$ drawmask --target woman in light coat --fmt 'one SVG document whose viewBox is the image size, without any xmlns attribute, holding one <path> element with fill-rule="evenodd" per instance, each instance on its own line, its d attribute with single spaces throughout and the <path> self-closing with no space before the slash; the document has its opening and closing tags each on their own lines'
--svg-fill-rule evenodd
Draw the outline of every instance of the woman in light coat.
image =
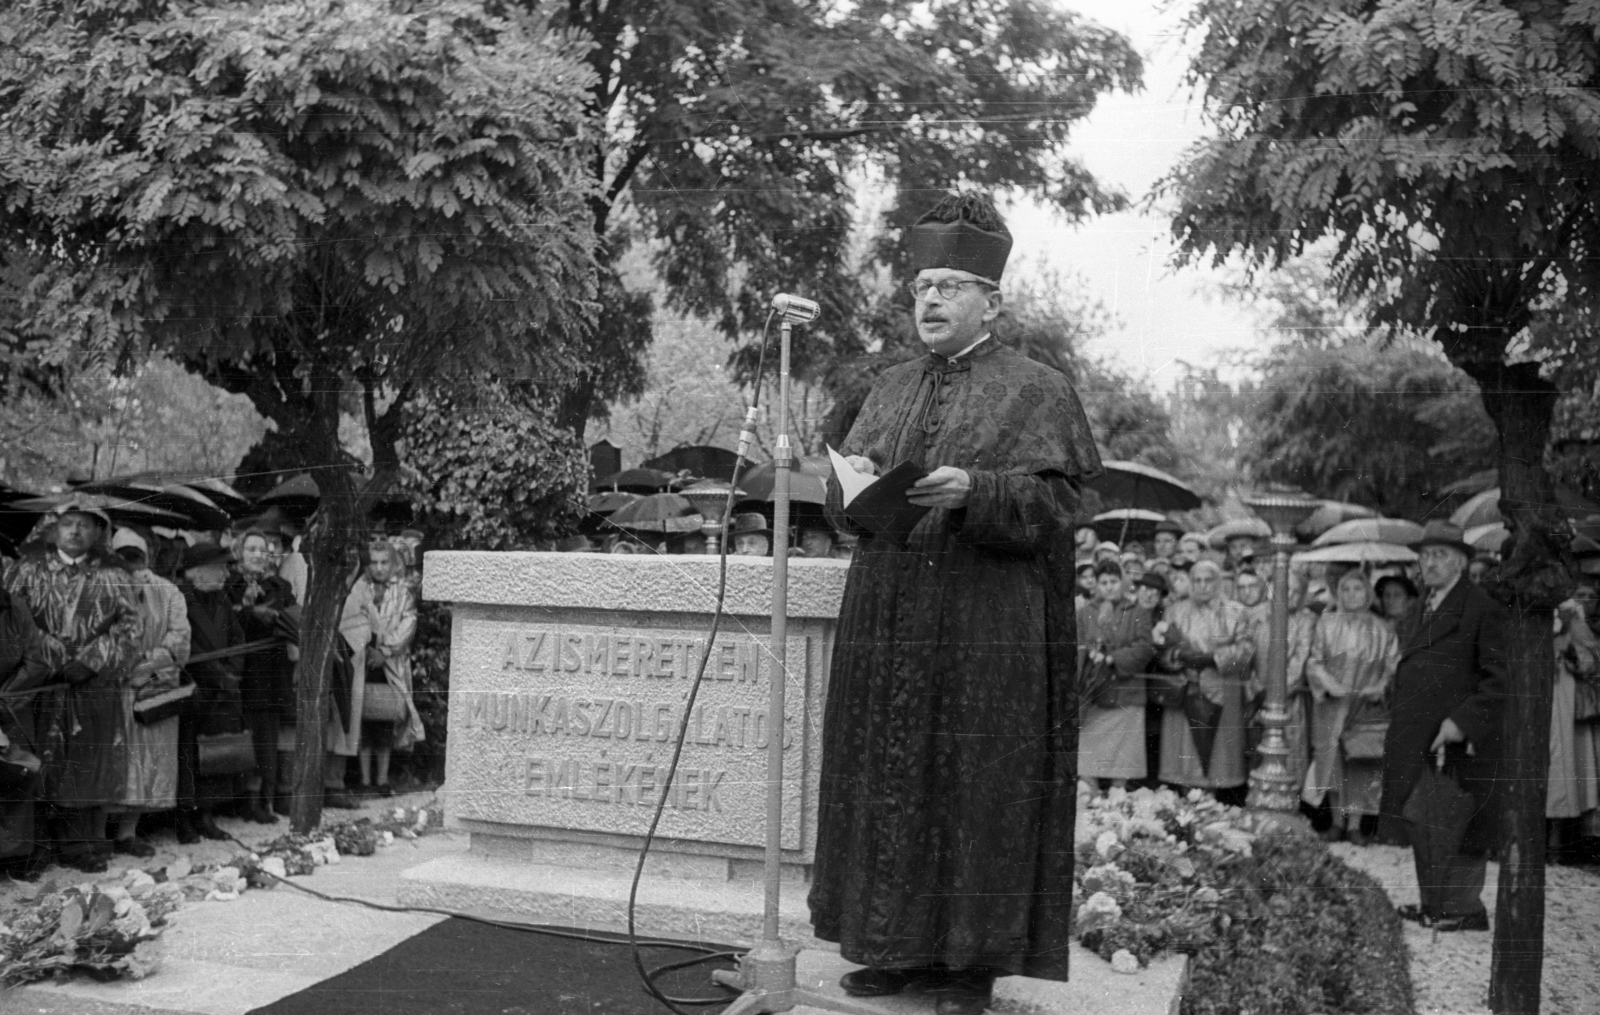
<svg viewBox="0 0 1600 1015">
<path fill-rule="evenodd" d="M 1315 809 L 1327 801 L 1333 813 L 1333 825 L 1325 835 L 1331 840 L 1343 837 L 1348 826 L 1351 840 L 1364 844 L 1368 835 L 1361 827 L 1361 817 L 1379 814 L 1383 767 L 1381 758 L 1349 757 L 1342 738 L 1357 714 L 1365 720 L 1385 718 L 1383 704 L 1400 660 L 1399 640 L 1392 627 L 1370 611 L 1372 596 L 1365 574 L 1355 569 L 1339 578 L 1336 588 L 1337 610 L 1323 615 L 1317 626 L 1305 672 L 1312 698 L 1311 757 L 1301 799 Z"/>
<path fill-rule="evenodd" d="M 388 542 L 375 542 L 368 548 L 368 567 L 347 598 L 340 630 L 353 651 L 349 715 L 330 718 L 327 736 L 330 752 L 336 756 L 358 756 L 363 789 L 389 795 L 388 771 L 392 750 L 407 750 L 425 737 L 420 716 L 412 700 L 410 650 L 417 623 L 415 599 L 403 576 L 399 553 Z M 385 683 L 400 693 L 405 707 L 405 718 L 392 722 L 363 721 L 367 686 Z"/>
</svg>

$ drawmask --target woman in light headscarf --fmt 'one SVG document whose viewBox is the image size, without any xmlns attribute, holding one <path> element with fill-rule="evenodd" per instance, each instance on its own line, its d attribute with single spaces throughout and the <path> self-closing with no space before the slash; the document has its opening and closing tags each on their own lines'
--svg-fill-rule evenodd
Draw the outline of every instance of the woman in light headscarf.
<svg viewBox="0 0 1600 1015">
<path fill-rule="evenodd" d="M 1301 799 L 1315 809 L 1327 801 L 1334 820 L 1325 836 L 1333 841 L 1343 836 L 1347 826 L 1351 840 L 1363 845 L 1369 836 L 1361 826 L 1361 817 L 1378 815 L 1382 781 L 1382 758 L 1362 757 L 1347 749 L 1343 736 L 1356 718 L 1371 723 L 1385 719 L 1384 701 L 1400 659 L 1399 640 L 1391 626 L 1370 611 L 1372 596 L 1365 574 L 1355 569 L 1341 576 L 1336 585 L 1336 610 L 1323 614 L 1317 625 L 1305 671 L 1312 698 L 1311 759 Z"/>
<path fill-rule="evenodd" d="M 1600 693 L 1600 647 L 1586 620 L 1583 608 L 1571 599 L 1558 607 L 1555 623 L 1556 678 L 1553 686 L 1546 817 L 1555 822 L 1550 831 L 1550 853 L 1558 856 L 1573 844 L 1573 819 L 1585 818 L 1594 827 L 1600 805 L 1600 756 L 1596 725 L 1600 717 L 1594 714 Z"/>
</svg>

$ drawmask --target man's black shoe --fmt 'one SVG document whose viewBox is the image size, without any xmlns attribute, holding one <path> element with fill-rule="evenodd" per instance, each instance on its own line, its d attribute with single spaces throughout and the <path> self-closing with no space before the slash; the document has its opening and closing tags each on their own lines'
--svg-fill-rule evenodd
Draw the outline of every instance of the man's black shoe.
<svg viewBox="0 0 1600 1015">
<path fill-rule="evenodd" d="M 949 972 L 939 987 L 935 1010 L 937 1015 L 981 1015 L 992 1004 L 992 990 L 995 977 L 989 969 L 969 969 Z"/>
<path fill-rule="evenodd" d="M 1415 904 L 1406 904 L 1396 908 L 1396 913 L 1401 919 L 1425 925 L 1428 923 L 1428 918 L 1419 905 Z"/>
<path fill-rule="evenodd" d="M 901 993 L 909 987 L 929 981 L 937 975 L 937 970 L 921 968 L 905 968 L 891 969 L 868 967 L 846 973 L 839 981 L 845 992 L 851 996 L 866 997 L 888 996 Z"/>
<path fill-rule="evenodd" d="M 217 825 L 212 815 L 207 812 L 201 812 L 195 820 L 195 826 L 200 835 L 207 839 L 218 841 L 226 840 L 231 837 Z"/>
<path fill-rule="evenodd" d="M 107 872 L 109 864 L 107 858 L 93 853 L 83 853 L 75 855 L 63 856 L 60 861 L 62 865 L 82 872 L 95 874 Z"/>
<path fill-rule="evenodd" d="M 1476 913 L 1453 917 L 1439 917 L 1432 920 L 1431 925 L 1433 929 L 1439 932 L 1474 931 L 1490 931 L 1490 923 L 1486 911 L 1481 910 Z"/>
<path fill-rule="evenodd" d="M 116 853 L 141 858 L 147 858 L 155 855 L 155 848 L 148 843 L 137 838 L 119 838 L 114 841 L 113 848 Z"/>
</svg>

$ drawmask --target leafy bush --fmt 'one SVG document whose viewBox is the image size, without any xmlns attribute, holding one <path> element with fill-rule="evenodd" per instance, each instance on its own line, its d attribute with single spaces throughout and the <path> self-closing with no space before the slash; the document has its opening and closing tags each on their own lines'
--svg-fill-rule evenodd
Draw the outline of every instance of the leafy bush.
<svg viewBox="0 0 1600 1015">
<path fill-rule="evenodd" d="M 1399 920 L 1382 888 L 1366 874 L 1352 870 L 1330 854 L 1323 843 L 1308 837 L 1280 833 L 1259 838 L 1253 858 L 1225 868 L 1217 887 L 1223 900 L 1215 937 L 1194 955 L 1189 992 L 1183 1001 L 1183 1015 L 1293 1015 L 1319 1013 L 1351 1013 L 1355 1015 L 1409 1015 L 1414 1009 L 1409 960 Z"/>
<path fill-rule="evenodd" d="M 417 631 L 411 648 L 413 700 L 421 717 L 426 739 L 414 746 L 406 764 L 412 776 L 422 782 L 439 783 L 444 779 L 448 704 L 451 615 L 449 603 L 419 602 Z"/>
<path fill-rule="evenodd" d="M 1103 958 L 1131 967 L 1165 951 L 1192 955 L 1191 984 L 1182 1004 L 1185 1015 L 1306 1015 L 1410 1013 L 1412 1009 L 1407 955 L 1397 917 L 1380 887 L 1367 876 L 1345 867 L 1316 839 L 1275 828 L 1246 811 L 1225 806 L 1197 790 L 1183 797 L 1169 790 L 1114 791 L 1081 809 L 1076 832 L 1075 923 L 1080 942 Z"/>
</svg>

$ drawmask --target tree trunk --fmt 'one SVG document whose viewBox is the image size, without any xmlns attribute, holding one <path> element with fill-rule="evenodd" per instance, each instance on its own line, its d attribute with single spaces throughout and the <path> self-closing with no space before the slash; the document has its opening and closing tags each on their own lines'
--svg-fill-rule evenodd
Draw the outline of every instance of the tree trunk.
<svg viewBox="0 0 1600 1015">
<path fill-rule="evenodd" d="M 1500 441 L 1500 511 L 1512 533 L 1502 566 L 1485 588 L 1508 608 L 1506 643 L 1509 692 L 1505 707 L 1495 804 L 1500 813 L 1500 873 L 1495 916 L 1489 1004 L 1500 1015 L 1538 1015 L 1543 958 L 1545 813 L 1554 666 L 1551 613 L 1571 587 L 1564 527 L 1544 459 L 1557 390 L 1539 376 L 1537 364 L 1495 365 L 1465 366 L 1481 386 L 1486 409 L 1496 425 Z"/>
<path fill-rule="evenodd" d="M 308 464 L 317 466 L 315 474 L 321 496 L 318 511 L 305 543 L 309 569 L 307 600 L 302 615 L 300 672 L 296 698 L 297 728 L 291 818 L 293 831 L 307 833 L 320 824 L 323 802 L 323 780 L 325 757 L 324 723 L 331 710 L 329 677 L 344 604 L 354 574 L 361 541 L 356 506 L 356 480 L 351 463 L 338 444 L 339 394 L 344 385 L 337 374 L 313 377 L 313 420 L 309 421 Z"/>
</svg>

